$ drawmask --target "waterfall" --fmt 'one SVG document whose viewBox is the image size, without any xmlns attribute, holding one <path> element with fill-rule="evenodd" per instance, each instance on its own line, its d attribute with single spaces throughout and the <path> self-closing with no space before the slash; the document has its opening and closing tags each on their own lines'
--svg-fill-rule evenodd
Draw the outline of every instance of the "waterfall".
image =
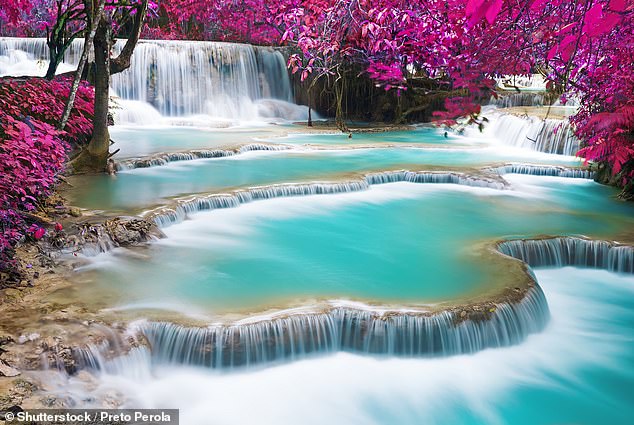
<svg viewBox="0 0 634 425">
<path fill-rule="evenodd" d="M 48 66 L 49 51 L 44 38 L 22 38 L 0 37 L 0 77 L 5 76 L 44 76 Z M 81 54 L 81 47 L 83 43 L 74 42 L 69 48 L 66 57 L 69 59 L 58 67 L 58 73 L 70 71 L 76 69 L 76 63 Z"/>
<path fill-rule="evenodd" d="M 453 184 L 477 187 L 484 187 L 501 190 L 506 188 L 506 184 L 503 180 L 492 177 L 478 177 L 460 173 L 450 172 L 428 172 L 390 171 L 379 173 L 372 173 L 359 180 L 333 183 L 316 182 L 303 184 L 281 184 L 238 190 L 231 193 L 204 195 L 186 199 L 178 200 L 174 206 L 160 208 L 147 213 L 146 218 L 154 220 L 158 227 L 162 228 L 174 224 L 179 223 L 186 219 L 188 215 L 196 212 L 227 208 L 233 208 L 252 201 L 276 198 L 328 194 L 346 193 L 366 190 L 372 185 L 400 182 L 404 182 L 428 184 Z"/>
<path fill-rule="evenodd" d="M 282 53 L 269 48 L 232 43 L 178 41 L 142 41 L 137 46 L 130 69 L 112 77 L 112 88 L 124 99 L 140 100 L 151 104 L 165 116 L 185 116 L 203 114 L 224 118 L 242 118 L 250 119 L 258 117 L 256 101 L 265 97 L 292 103 L 292 92 Z"/>
<path fill-rule="evenodd" d="M 502 190 L 506 188 L 506 182 L 482 176 L 471 176 L 463 173 L 447 172 L 423 172 L 401 171 L 388 171 L 390 172 L 371 173 L 366 175 L 365 180 L 371 185 L 399 182 L 438 184 L 453 184 L 476 187 L 485 187 Z"/>
<path fill-rule="evenodd" d="M 194 150 L 183 152 L 176 152 L 162 153 L 146 158 L 137 158 L 119 161 L 116 164 L 119 171 L 158 166 L 162 166 L 172 162 L 202 159 L 229 157 L 247 152 L 260 151 L 280 151 L 292 149 L 292 146 L 284 145 L 271 145 L 260 143 L 252 143 L 240 147 L 236 149 L 212 149 Z"/>
<path fill-rule="evenodd" d="M 585 169 L 560 166 L 526 164 L 506 164 L 506 165 L 489 169 L 491 171 L 500 175 L 509 174 L 519 174 L 541 176 L 548 176 L 574 178 L 594 179 L 595 172 Z"/>
<path fill-rule="evenodd" d="M 132 100 L 116 99 L 111 105 L 111 109 L 113 113 L 113 117 L 115 124 L 119 124 L 128 125 L 132 124 L 141 125 L 151 125 L 160 123 L 163 117 L 158 110 L 148 103 L 136 100 Z"/>
<path fill-rule="evenodd" d="M 533 74 L 529 75 L 514 75 L 495 78 L 497 86 L 503 89 L 510 90 L 524 89 L 525 90 L 539 90 L 544 91 L 546 88 L 546 81 L 542 75 L 538 74 Z"/>
<path fill-rule="evenodd" d="M 499 94 L 497 98 L 491 97 L 489 104 L 494 105 L 500 108 L 505 108 L 525 106 L 544 106 L 544 92 L 521 92 L 519 93 L 513 93 L 509 94 L 503 93 Z"/>
<path fill-rule="evenodd" d="M 628 273 L 634 273 L 634 247 L 606 241 L 593 240 L 571 237 L 557 237 L 553 238 L 528 240 L 514 240 L 502 242 L 497 246 L 500 252 L 523 261 L 532 267 L 558 267 L 569 266 L 599 268 L 615 272 Z"/>
<path fill-rule="evenodd" d="M 523 299 L 515 303 L 502 302 L 451 308 L 437 313 L 421 312 L 381 311 L 351 308 L 333 305 L 318 313 L 298 312 L 239 323 L 206 327 L 187 327 L 166 322 L 145 322 L 133 325 L 134 330 L 148 341 L 150 349 L 138 348 L 131 350 L 131 358 L 119 357 L 109 360 L 113 351 L 109 344 L 76 349 L 73 355 L 79 368 L 88 368 L 113 372 L 130 369 L 122 367 L 125 363 L 141 364 L 145 367 L 135 366 L 134 371 L 141 373 L 149 368 L 149 364 L 181 364 L 221 369 L 228 369 L 304 358 L 310 355 L 331 353 L 342 351 L 366 354 L 398 356 L 444 356 L 472 353 L 488 348 L 508 346 L 521 342 L 527 335 L 541 331 L 548 321 L 550 315 L 546 300 L 539 286 L 534 285 L 528 288 Z"/>
<path fill-rule="evenodd" d="M 113 352 L 110 343 L 74 350 L 74 357 L 79 368 L 84 367 L 116 373 L 150 373 L 151 366 L 177 364 L 212 368 L 223 370 L 305 358 L 309 356 L 343 351 L 364 354 L 413 357 L 446 356 L 471 353 L 488 348 L 502 347 L 520 343 L 529 335 L 541 331 L 546 325 L 550 316 L 547 302 L 531 271 L 525 269 L 530 283 L 519 299 L 504 301 L 493 301 L 445 308 L 438 312 L 349 307 L 333 301 L 313 311 L 289 310 L 270 315 L 227 324 L 216 324 L 205 327 L 188 327 L 166 322 L 141 322 L 132 325 L 130 330 L 142 336 L 150 347 L 133 348 L 128 355 L 106 360 Z M 634 247 L 609 242 L 570 237 L 557 237 L 537 240 L 511 240 L 498 243 L 498 252 L 525 262 L 531 266 L 577 266 L 599 268 L 622 273 L 634 273 Z"/>
<path fill-rule="evenodd" d="M 284 184 L 252 188 L 227 194 L 215 194 L 195 197 L 190 199 L 178 201 L 175 207 L 161 208 L 149 213 L 149 219 L 154 219 L 155 223 L 161 228 L 181 222 L 190 214 L 197 212 L 217 209 L 234 208 L 248 202 L 279 197 L 304 196 L 322 194 L 328 194 L 345 193 L 365 190 L 369 187 L 366 181 L 350 181 L 352 182 L 332 183 Z"/>
<path fill-rule="evenodd" d="M 228 368 L 302 358 L 312 353 L 330 353 L 340 351 L 397 356 L 443 356 L 475 352 L 486 348 L 506 346 L 518 343 L 527 335 L 542 330 L 549 317 L 548 306 L 540 287 L 533 286 L 522 301 L 516 304 L 500 303 L 487 318 L 459 320 L 460 311 L 446 311 L 436 314 L 381 314 L 371 311 L 342 308 L 335 308 L 327 312 L 315 314 L 296 314 L 285 317 L 254 323 L 202 328 L 190 328 L 163 322 L 148 324 L 140 330 L 152 346 L 153 360 L 159 363 L 175 363 L 220 368 Z"/>
<path fill-rule="evenodd" d="M 521 117 L 506 114 L 492 116 L 490 126 L 485 132 L 505 144 L 534 150 L 546 153 L 574 156 L 580 148 L 580 142 L 574 135 L 572 127 L 567 120 L 549 119 L 544 120 L 534 117 Z"/>
<path fill-rule="evenodd" d="M 278 117 L 290 119 L 303 119 L 308 109 L 293 104 L 293 95 L 284 57 L 282 53 L 272 48 L 244 44 L 217 42 L 140 40 L 137 45 L 128 70 L 112 76 L 111 89 L 125 101 L 130 100 L 148 104 L 164 116 L 180 116 L 207 115 L 218 118 L 251 120 L 263 117 Z M 15 38 L 1 37 L 0 42 L 0 75 L 44 75 L 48 59 L 48 49 L 44 38 Z M 65 56 L 65 64 L 59 71 L 72 70 L 80 57 L 84 40 L 74 40 Z M 139 115 L 123 115 L 119 122 L 124 123 L 135 122 Z M 125 40 L 118 40 L 114 47 L 115 55 L 121 50 Z M 138 104 L 127 104 L 134 109 L 140 108 Z M 149 109 L 144 108 L 146 116 Z"/>
<path fill-rule="evenodd" d="M 128 376 L 142 377 L 151 375 L 152 356 L 150 351 L 145 347 L 134 347 L 123 354 L 123 349 L 122 344 L 118 343 L 113 344 L 109 340 L 99 344 L 90 344 L 82 348 L 77 347 L 73 349 L 72 353 L 75 369 L 67 372 L 72 372 L 84 369 L 96 370 L 114 374 L 120 374 Z M 63 370 L 59 366 L 58 370 Z"/>
</svg>

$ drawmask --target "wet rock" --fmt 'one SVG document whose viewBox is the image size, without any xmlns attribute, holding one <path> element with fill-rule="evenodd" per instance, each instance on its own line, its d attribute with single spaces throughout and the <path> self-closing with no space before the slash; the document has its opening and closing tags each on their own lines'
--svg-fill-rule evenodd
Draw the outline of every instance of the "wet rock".
<svg viewBox="0 0 634 425">
<path fill-rule="evenodd" d="M 0 361 L 0 376 L 10 377 L 14 377 L 20 375 L 20 371 L 19 371 L 11 366 L 7 363 L 1 360 Z"/>
<path fill-rule="evenodd" d="M 146 242 L 153 237 L 160 237 L 160 232 L 154 223 L 140 218 L 126 218 L 118 217 L 104 222 L 104 227 L 112 240 L 119 246 L 128 246 L 141 243 Z"/>
<path fill-rule="evenodd" d="M 14 378 L 8 387 L 3 387 L 4 394 L 0 395 L 0 421 L 2 421 L 1 412 L 11 412 L 16 413 L 22 410 L 20 406 L 23 403 L 24 399 L 32 395 L 37 388 L 36 385 L 22 378 Z"/>
<path fill-rule="evenodd" d="M 14 383 L 14 391 L 22 395 L 27 395 L 32 393 L 37 390 L 37 385 L 34 384 L 34 383 L 24 379 L 17 379 Z"/>
<path fill-rule="evenodd" d="M 82 216 L 81 210 L 79 208 L 75 207 L 70 207 L 68 208 L 68 212 L 71 216 L 75 217 L 79 217 Z"/>
<path fill-rule="evenodd" d="M 47 395 L 47 396 L 40 398 L 39 400 L 42 405 L 49 408 L 59 407 L 63 407 L 63 403 L 58 400 L 55 396 L 51 395 Z"/>
<path fill-rule="evenodd" d="M 50 336 L 46 338 L 40 343 L 40 346 L 45 350 L 54 349 L 57 345 L 59 342 L 59 340 L 57 340 L 53 337 Z"/>
<path fill-rule="evenodd" d="M 69 374 L 73 374 L 76 372 L 77 368 L 76 360 L 71 347 L 67 345 L 57 343 L 45 350 L 47 355 L 46 358 L 48 363 L 48 367 L 64 370 Z"/>
<path fill-rule="evenodd" d="M 0 335 L 0 347 L 4 345 L 14 342 L 14 340 L 12 336 L 8 335 Z"/>
<path fill-rule="evenodd" d="M 22 407 L 18 405 L 13 405 L 9 407 L 8 407 L 5 409 L 3 409 L 4 411 L 0 417 L 0 420 L 5 420 L 5 415 L 10 412 L 14 414 L 14 415 L 18 413 L 23 411 Z"/>
</svg>

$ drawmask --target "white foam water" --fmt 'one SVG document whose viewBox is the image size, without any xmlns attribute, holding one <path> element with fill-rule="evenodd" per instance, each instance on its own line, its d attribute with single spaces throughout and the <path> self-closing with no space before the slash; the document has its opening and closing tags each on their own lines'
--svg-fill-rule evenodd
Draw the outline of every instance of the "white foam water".
<svg viewBox="0 0 634 425">
<path fill-rule="evenodd" d="M 204 149 L 181 152 L 168 152 L 159 154 L 144 158 L 128 159 L 116 162 L 116 166 L 119 171 L 124 171 L 165 165 L 169 163 L 181 161 L 188 161 L 200 159 L 225 158 L 250 152 L 275 152 L 293 149 L 292 146 L 277 144 L 253 143 L 249 143 L 233 149 Z"/>
<path fill-rule="evenodd" d="M 135 49 L 129 70 L 112 76 L 111 89 L 125 102 L 119 102 L 122 107 L 115 114 L 115 121 L 120 124 L 157 124 L 157 111 L 164 117 L 206 116 L 233 121 L 303 120 L 307 118 L 308 107 L 295 105 L 285 60 L 281 52 L 272 48 L 233 43 L 187 41 L 141 40 Z M 48 48 L 44 38 L 20 38 L 0 37 L 0 75 L 20 76 L 25 75 L 43 76 L 48 65 Z M 57 73 L 73 71 L 83 48 L 83 39 L 77 39 L 70 45 L 64 60 Z M 118 40 L 114 47 L 115 53 L 122 49 L 126 40 Z"/>
<path fill-rule="evenodd" d="M 99 372 L 89 392 L 79 378 L 68 378 L 60 374 L 53 376 L 50 385 L 54 394 L 61 393 L 80 406 L 100 405 L 103 398 L 111 399 L 118 394 L 123 406 L 138 408 L 180 408 L 181 422 L 193 425 L 251 423 L 255 417 L 260 424 L 435 424 L 458 423 L 470 424 L 599 423 L 603 421 L 627 425 L 632 409 L 625 397 L 613 397 L 621 391 L 609 380 L 618 375 L 625 382 L 632 382 L 633 374 L 626 366 L 632 359 L 629 322 L 634 318 L 631 309 L 617 308 L 614 304 L 634 296 L 634 282 L 631 277 L 618 276 L 608 272 L 566 268 L 536 272 L 551 306 L 552 320 L 544 331 L 530 336 L 520 345 L 453 357 L 424 359 L 375 358 L 344 353 L 285 364 L 277 367 L 225 373 L 179 365 L 152 365 L 150 354 L 142 350 L 110 363 Z"/>
<path fill-rule="evenodd" d="M 370 186 L 403 183 L 433 184 L 438 185 L 452 185 L 500 190 L 507 188 L 505 182 L 499 179 L 483 176 L 472 176 L 467 174 L 454 172 L 413 172 L 404 170 L 388 172 L 367 174 L 363 179 L 340 182 L 322 182 L 282 184 L 258 187 L 235 191 L 231 193 L 196 196 L 191 198 L 178 200 L 174 206 L 164 207 L 144 213 L 145 217 L 154 220 L 157 225 L 162 228 L 182 222 L 191 214 L 203 211 L 232 208 L 255 201 L 282 198 L 317 195 L 330 195 L 364 191 L 368 190 Z"/>
<path fill-rule="evenodd" d="M 490 123 L 485 126 L 484 135 L 488 137 L 492 137 L 500 143 L 546 153 L 570 156 L 575 156 L 580 147 L 580 141 L 574 135 L 572 127 L 567 120 L 553 119 L 541 119 L 534 117 L 521 117 L 513 115 L 495 113 L 488 116 Z"/>
</svg>

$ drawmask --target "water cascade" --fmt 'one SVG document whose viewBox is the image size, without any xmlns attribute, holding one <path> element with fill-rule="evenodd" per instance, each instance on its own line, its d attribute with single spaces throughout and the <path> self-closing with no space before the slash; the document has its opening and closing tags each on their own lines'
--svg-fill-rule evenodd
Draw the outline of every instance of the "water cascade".
<svg viewBox="0 0 634 425">
<path fill-rule="evenodd" d="M 22 38 L 0 37 L 0 76 L 44 76 L 47 72 L 49 53 L 45 38 Z M 81 49 L 83 45 L 83 41 L 75 41 L 68 49 L 65 62 L 60 64 L 58 68 L 58 73 L 68 72 L 77 69 L 74 65 L 81 54 Z"/>
<path fill-rule="evenodd" d="M 216 118 L 249 120 L 276 117 L 299 120 L 306 112 L 306 108 L 292 104 L 293 95 L 284 57 L 281 52 L 271 48 L 234 43 L 186 41 L 163 41 L 141 40 L 137 46 L 129 69 L 112 77 L 111 88 L 122 99 L 119 106 L 124 109 L 119 113 L 115 112 L 115 119 L 125 123 L 147 124 L 158 112 L 164 116 L 174 117 L 179 116 L 208 115 Z M 44 75 L 48 60 L 48 48 L 44 38 L 4 38 L 0 39 L 0 74 L 11 75 Z M 75 40 L 69 48 L 65 56 L 65 64 L 58 71 L 63 72 L 73 69 L 81 53 L 84 40 Z M 115 54 L 122 48 L 124 41 L 118 40 L 114 47 Z M 131 113 L 126 110 L 131 108 L 136 110 Z"/>
<path fill-rule="evenodd" d="M 183 364 L 222 369 L 304 358 L 311 354 L 323 354 L 341 351 L 380 355 L 403 356 L 444 356 L 476 352 L 486 348 L 507 346 L 519 343 L 529 334 L 541 331 L 549 319 L 548 305 L 539 286 L 535 285 L 529 288 L 523 300 L 516 303 L 497 303 L 494 308 L 488 307 L 488 312 L 472 311 L 466 319 L 460 307 L 436 313 L 420 312 L 388 312 L 333 306 L 319 313 L 293 313 L 283 316 L 226 325 L 214 325 L 206 328 L 186 327 L 167 322 L 145 322 L 135 325 L 135 331 L 143 335 L 150 345 L 151 361 L 155 364 Z M 92 346 L 74 351 L 79 367 L 98 369 L 112 368 L 105 360 L 104 352 L 111 351 L 109 346 Z M 147 358 L 147 349 L 135 350 L 134 356 Z"/>
<path fill-rule="evenodd" d="M 545 91 L 546 87 L 546 82 L 543 76 L 539 74 L 533 74 L 522 76 L 518 75 L 514 76 L 507 76 L 495 78 L 498 87 L 507 90 L 526 90 L 537 91 L 535 90 Z"/>
<path fill-rule="evenodd" d="M 116 163 L 118 171 L 166 165 L 171 162 L 215 158 L 222 158 L 237 155 L 248 152 L 259 151 L 280 151 L 292 149 L 286 145 L 273 145 L 258 143 L 254 143 L 241 146 L 235 149 L 194 150 L 185 152 L 176 152 L 162 153 L 146 158 L 138 158 L 120 161 Z"/>
<path fill-rule="evenodd" d="M 430 184 L 454 184 L 478 187 L 484 187 L 501 190 L 506 188 L 506 183 L 501 179 L 494 176 L 489 177 L 471 176 L 466 174 L 453 172 L 430 172 L 391 171 L 379 173 L 372 173 L 359 180 L 333 183 L 282 184 L 250 188 L 243 190 L 238 190 L 232 193 L 204 195 L 178 201 L 174 207 L 165 207 L 149 212 L 146 217 L 154 220 L 159 227 L 163 227 L 182 222 L 189 214 L 216 209 L 237 207 L 242 204 L 258 200 L 286 197 L 344 193 L 360 191 L 368 189 L 370 185 L 403 182 Z"/>
<path fill-rule="evenodd" d="M 535 150 L 540 152 L 573 156 L 577 153 L 580 147 L 580 141 L 574 136 L 572 127 L 567 120 L 549 119 L 544 120 L 534 117 L 521 117 L 504 114 L 491 117 L 492 122 L 485 132 L 505 144 Z"/>
<path fill-rule="evenodd" d="M 129 331 L 144 336 L 150 348 L 135 348 L 126 356 L 105 360 L 118 350 L 109 343 L 74 350 L 74 354 L 78 367 L 109 371 L 130 370 L 124 363 L 142 364 L 149 371 L 153 365 L 187 365 L 221 369 L 229 369 L 305 358 L 309 356 L 344 351 L 364 354 L 415 357 L 446 356 L 476 352 L 486 348 L 501 347 L 517 344 L 533 333 L 540 332 L 548 322 L 550 314 L 547 302 L 531 271 L 527 269 L 528 285 L 520 300 L 494 302 L 481 305 L 453 306 L 437 312 L 409 310 L 394 310 L 342 305 L 338 302 L 330 302 L 313 311 L 291 310 L 226 324 L 216 324 L 205 327 L 188 327 L 166 322 L 135 322 Z M 569 237 L 557 237 L 537 240 L 511 240 L 498 243 L 498 251 L 533 266 L 578 266 L 596 268 L 625 273 L 634 273 L 634 247 L 608 242 Z"/>
<path fill-rule="evenodd" d="M 499 94 L 497 98 L 491 97 L 489 104 L 494 105 L 500 108 L 505 108 L 525 106 L 544 106 L 544 92 L 530 92 L 524 92 L 505 94 L 506 93 Z"/>
<path fill-rule="evenodd" d="M 529 240 L 513 240 L 500 243 L 498 247 L 500 252 L 523 261 L 533 267 L 561 267 L 568 266 L 598 268 L 621 273 L 634 273 L 634 247 L 606 241 L 593 240 L 571 237 L 557 237 L 552 238 Z"/>
<path fill-rule="evenodd" d="M 277 50 L 244 44 L 205 42 L 144 41 L 140 43 L 135 51 L 131 68 L 126 72 L 113 76 L 112 87 L 123 99 L 141 100 L 152 105 L 166 116 L 184 116 L 204 114 L 216 117 L 252 119 L 258 117 L 257 101 L 264 98 L 276 99 L 286 102 L 292 102 L 292 93 L 283 55 Z"/>
<path fill-rule="evenodd" d="M 594 178 L 594 172 L 586 169 L 558 166 L 527 164 L 506 164 L 506 165 L 489 169 L 491 171 L 500 175 L 509 174 L 516 174 L 544 176 L 592 179 Z"/>
</svg>

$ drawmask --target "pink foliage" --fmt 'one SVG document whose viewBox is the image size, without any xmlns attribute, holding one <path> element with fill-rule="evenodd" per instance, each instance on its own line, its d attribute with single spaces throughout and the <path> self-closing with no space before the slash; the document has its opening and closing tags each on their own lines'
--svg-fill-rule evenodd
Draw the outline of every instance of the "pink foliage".
<svg viewBox="0 0 634 425">
<path fill-rule="evenodd" d="M 628 120 L 634 95 L 632 84 L 634 77 L 634 0 L 583 0 L 572 2 L 565 0 L 411 0 L 334 0 L 315 2 L 305 1 L 286 11 L 280 20 L 284 24 L 282 41 L 297 46 L 303 54 L 291 56 L 288 67 L 294 72 L 300 72 L 304 80 L 308 74 L 332 75 L 338 65 L 348 63 L 365 67 L 370 78 L 388 89 L 407 89 L 407 76 L 422 75 L 435 80 L 448 91 L 460 89 L 468 93 L 461 99 L 447 98 L 446 109 L 435 114 L 442 123 L 451 123 L 460 117 L 468 117 L 470 122 L 477 122 L 477 102 L 495 94 L 494 76 L 526 76 L 541 72 L 553 87 L 560 87 L 565 95 L 575 95 L 581 99 L 580 113 L 572 119 L 578 135 L 587 145 L 579 154 L 591 160 L 608 162 L 615 174 L 621 173 L 625 184 L 633 178 L 630 165 L 634 160 L 632 125 Z"/>
<path fill-rule="evenodd" d="M 54 126 L 58 121 L 69 93 L 70 79 L 61 78 L 51 81 L 39 78 L 17 79 L 5 78 L 0 80 L 0 262 L 0 267 L 4 268 L 9 266 L 9 253 L 14 245 L 23 238 L 27 230 L 25 221 L 21 212 L 35 211 L 38 200 L 50 194 L 58 175 L 63 169 L 69 143 L 85 143 L 92 133 L 92 125 L 91 121 L 94 93 L 90 86 L 83 84 L 77 94 L 76 107 L 71 115 L 66 131 L 58 131 Z M 38 240 L 44 236 L 43 230 L 33 229 L 30 234 Z"/>
<path fill-rule="evenodd" d="M 150 11 L 144 35 L 155 38 L 220 40 L 291 46 L 298 52 L 290 56 L 288 66 L 304 80 L 311 75 L 318 77 L 336 75 L 342 65 L 364 70 L 371 79 L 386 89 L 406 90 L 412 76 L 434 79 L 441 90 L 466 93 L 462 99 L 448 98 L 445 110 L 435 114 L 440 121 L 451 123 L 462 115 L 477 123 L 477 102 L 496 93 L 494 78 L 504 76 L 526 76 L 539 72 L 548 79 L 550 87 L 559 87 L 565 96 L 573 95 L 581 99 L 581 110 L 573 119 L 577 133 L 587 144 L 580 154 L 591 160 L 607 161 L 614 172 L 622 174 L 632 160 L 632 128 L 622 122 L 631 107 L 634 47 L 634 0 L 356 0 L 155 0 L 150 3 Z M 26 36 L 41 31 L 43 22 L 50 26 L 56 17 L 55 7 L 62 0 L 0 0 L 0 24 L 3 32 Z M 108 12 L 116 15 L 132 9 L 140 0 L 109 2 Z M 61 3 L 80 6 L 80 0 L 67 0 Z M 633 176 L 628 172 L 622 176 L 628 182 Z"/>
</svg>

